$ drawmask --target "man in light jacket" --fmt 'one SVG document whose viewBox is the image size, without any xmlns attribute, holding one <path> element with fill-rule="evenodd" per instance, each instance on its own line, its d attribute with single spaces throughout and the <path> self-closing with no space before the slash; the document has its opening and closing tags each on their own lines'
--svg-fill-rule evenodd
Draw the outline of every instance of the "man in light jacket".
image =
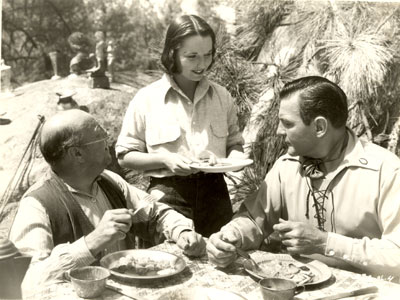
<svg viewBox="0 0 400 300">
<path fill-rule="evenodd" d="M 279 125 L 277 133 L 285 137 L 288 148 L 287 153 L 278 159 L 262 183 L 256 195 L 245 200 L 238 213 L 232 221 L 211 237 L 207 247 L 209 259 L 219 266 L 226 266 L 234 260 L 236 247 L 244 249 L 257 249 L 264 240 L 270 243 L 272 233 L 281 240 L 283 247 L 291 254 L 311 255 L 326 262 L 331 265 L 373 275 L 399 276 L 400 272 L 400 159 L 388 150 L 357 137 L 353 131 L 346 127 L 348 112 L 346 95 L 336 84 L 322 77 L 312 76 L 298 79 L 286 84 L 280 93 Z"/>
</svg>

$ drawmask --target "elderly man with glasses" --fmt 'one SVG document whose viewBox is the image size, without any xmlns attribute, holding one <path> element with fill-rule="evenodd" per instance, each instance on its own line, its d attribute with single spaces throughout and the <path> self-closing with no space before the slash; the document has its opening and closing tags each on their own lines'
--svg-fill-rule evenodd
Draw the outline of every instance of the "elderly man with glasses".
<svg viewBox="0 0 400 300">
<path fill-rule="evenodd" d="M 108 134 L 91 115 L 80 110 L 69 110 L 59 113 L 44 123 L 40 138 L 40 149 L 45 159 L 51 167 L 51 171 L 27 191 L 23 197 L 10 232 L 10 237 L 21 253 L 32 256 L 32 261 L 22 285 L 22 290 L 24 297 L 38 289 L 63 279 L 63 273 L 72 268 L 99 263 L 99 259 L 106 254 L 133 247 L 134 235 L 153 242 L 160 242 L 165 238 L 175 241 L 187 255 L 196 256 L 202 255 L 205 250 L 205 243 L 201 235 L 194 232 L 193 222 L 165 205 L 155 201 L 145 192 L 131 186 L 118 175 L 104 168 L 112 161 L 107 144 Z"/>
</svg>

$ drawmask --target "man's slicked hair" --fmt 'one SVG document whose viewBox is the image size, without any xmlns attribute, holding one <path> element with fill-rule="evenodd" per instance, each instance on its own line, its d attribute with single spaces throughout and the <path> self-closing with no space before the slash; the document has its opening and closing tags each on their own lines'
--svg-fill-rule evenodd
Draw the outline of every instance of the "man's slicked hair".
<svg viewBox="0 0 400 300">
<path fill-rule="evenodd" d="M 300 98 L 299 104 L 300 116 L 305 125 L 309 125 L 317 116 L 322 116 L 329 120 L 335 129 L 346 125 L 348 116 L 347 97 L 341 88 L 336 84 L 325 78 L 318 76 L 309 76 L 300 78 L 285 84 L 279 95 L 281 101 L 297 93 Z"/>
<path fill-rule="evenodd" d="M 215 48 L 215 44 L 216 40 L 214 31 L 207 22 L 198 16 L 194 15 L 184 15 L 175 19 L 168 27 L 165 39 L 164 48 L 161 57 L 161 61 L 166 73 L 171 75 L 175 73 L 180 73 L 181 71 L 176 64 L 176 59 L 177 51 L 181 46 L 183 40 L 188 37 L 198 35 L 204 37 L 210 36 L 212 40 L 212 62 L 209 67 L 210 68 L 214 62 Z"/>
</svg>

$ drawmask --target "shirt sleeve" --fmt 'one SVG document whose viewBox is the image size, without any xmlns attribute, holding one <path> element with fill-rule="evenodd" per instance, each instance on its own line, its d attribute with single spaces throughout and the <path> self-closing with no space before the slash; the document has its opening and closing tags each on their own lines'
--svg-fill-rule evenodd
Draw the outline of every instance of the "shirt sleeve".
<svg viewBox="0 0 400 300">
<path fill-rule="evenodd" d="M 26 296 L 38 289 L 56 282 L 62 281 L 65 272 L 72 268 L 88 265 L 94 262 L 95 260 L 88 248 L 83 237 L 73 243 L 67 243 L 58 245 L 54 247 L 50 222 L 45 209 L 39 201 L 32 197 L 26 197 L 21 200 L 17 213 L 10 231 L 10 240 L 14 243 L 21 254 L 32 256 L 31 264 L 28 269 L 22 284 L 22 294 Z"/>
<path fill-rule="evenodd" d="M 278 171 L 277 162 L 272 169 L 268 173 L 265 179 L 261 184 L 258 190 L 247 198 L 242 204 L 238 212 L 234 217 L 232 221 L 222 228 L 224 229 L 230 226 L 234 227 L 241 235 L 242 239 L 241 244 L 241 248 L 246 249 L 258 249 L 265 238 L 269 236 L 273 231 L 272 226 L 279 221 L 281 215 L 280 180 Z"/>
<path fill-rule="evenodd" d="M 125 154 L 131 151 L 135 151 L 146 152 L 145 125 L 145 118 L 144 109 L 140 106 L 143 105 L 144 96 L 141 90 L 138 92 L 130 103 L 126 112 L 121 129 L 121 131 L 118 137 L 115 148 L 117 157 L 120 157 Z"/>
<path fill-rule="evenodd" d="M 386 179 L 381 184 L 380 198 L 377 207 L 377 214 L 376 218 L 380 220 L 380 225 L 382 229 L 382 234 L 381 238 L 370 238 L 366 237 L 360 238 L 353 238 L 330 232 L 328 236 L 325 255 L 341 260 L 349 264 L 354 266 L 364 272 L 375 275 L 387 275 L 400 274 L 400 177 L 400 170 L 397 170 L 394 174 L 392 173 L 385 176 Z"/>
<path fill-rule="evenodd" d="M 108 172 L 108 173 L 120 186 L 124 192 L 125 196 L 128 201 L 127 206 L 134 210 L 133 221 L 131 232 L 135 235 L 139 236 L 147 240 L 158 242 L 166 238 L 175 242 L 177 241 L 180 233 L 185 230 L 194 230 L 194 226 L 193 221 L 185 217 L 171 208 L 171 207 L 165 204 L 157 202 L 157 199 L 153 196 L 131 185 L 124 180 L 117 174 Z"/>
</svg>

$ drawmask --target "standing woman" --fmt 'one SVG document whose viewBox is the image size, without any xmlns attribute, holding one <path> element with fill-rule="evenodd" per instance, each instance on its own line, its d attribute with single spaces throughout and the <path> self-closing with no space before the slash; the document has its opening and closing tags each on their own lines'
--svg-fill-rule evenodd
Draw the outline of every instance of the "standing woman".
<svg viewBox="0 0 400 300">
<path fill-rule="evenodd" d="M 226 89 L 206 78 L 206 72 L 213 65 L 215 50 L 215 35 L 211 27 L 200 17 L 193 15 L 183 15 L 172 22 L 168 28 L 161 60 L 165 73 L 161 79 L 139 90 L 129 105 L 116 146 L 116 153 L 121 167 L 144 171 L 144 175 L 151 176 L 150 181 L 149 192 L 187 217 L 193 219 L 196 231 L 206 237 L 217 231 L 232 218 L 232 208 L 226 183 L 222 174 L 197 172 L 188 165 L 193 161 L 204 157 L 204 153 L 211 153 L 217 157 L 246 157 L 243 153 L 243 139 L 239 130 L 236 111 L 232 98 Z"/>
</svg>

